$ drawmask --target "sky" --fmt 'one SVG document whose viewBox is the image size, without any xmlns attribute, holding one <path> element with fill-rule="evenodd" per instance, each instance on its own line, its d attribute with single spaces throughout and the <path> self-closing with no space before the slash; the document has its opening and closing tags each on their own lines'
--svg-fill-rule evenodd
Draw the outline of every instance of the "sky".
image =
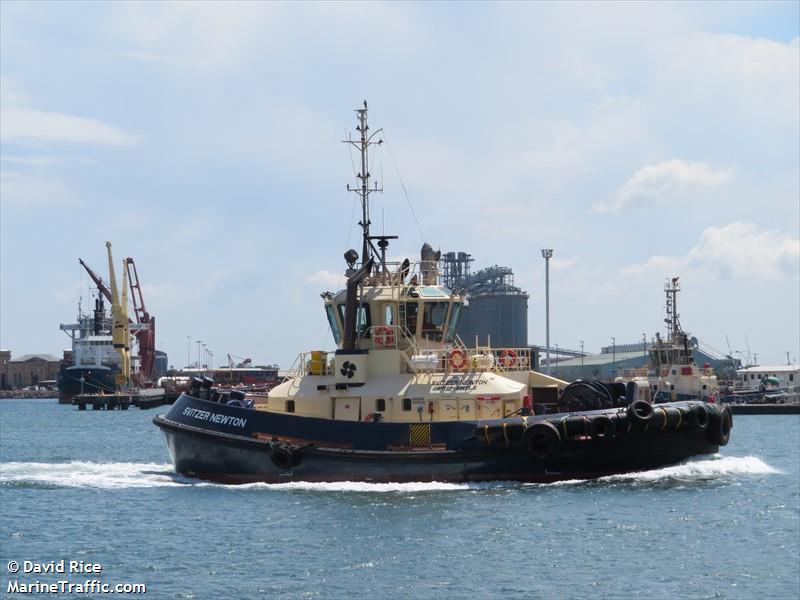
<svg viewBox="0 0 800 600">
<path fill-rule="evenodd" d="M 340 141 L 355 129 L 355 110 L 367 99 L 372 130 L 383 127 L 385 143 L 373 157 L 372 172 L 384 187 L 372 205 L 373 230 L 401 236 L 388 251 L 393 258 L 416 257 L 424 240 L 440 250 L 472 253 L 474 269 L 497 264 L 514 269 L 516 285 L 529 292 L 529 343 L 545 344 L 543 247 L 554 249 L 550 271 L 551 345 L 595 351 L 663 331 L 664 281 L 680 276 L 680 322 L 708 348 L 773 365 L 800 359 L 800 2 L 620 3 L 319 3 L 15 2 L 0 2 L 0 346 L 14 353 L 61 353 L 70 343 L 58 324 L 75 321 L 79 300 L 88 308 L 92 291 L 78 257 L 107 278 L 106 240 L 111 240 L 118 270 L 124 256 L 135 258 L 147 310 L 157 318 L 156 342 L 176 368 L 196 359 L 199 340 L 221 365 L 229 354 L 288 369 L 301 351 L 333 348 L 319 293 L 342 288 L 345 249 L 358 245 L 350 150 Z"/>
</svg>

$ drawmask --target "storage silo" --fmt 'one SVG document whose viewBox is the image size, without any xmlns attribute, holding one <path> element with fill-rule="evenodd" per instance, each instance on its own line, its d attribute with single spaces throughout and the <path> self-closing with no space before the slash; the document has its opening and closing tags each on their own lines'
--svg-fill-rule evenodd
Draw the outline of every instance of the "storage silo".
<svg viewBox="0 0 800 600">
<path fill-rule="evenodd" d="M 474 274 L 469 273 L 469 263 L 473 260 L 469 254 L 462 252 L 448 252 L 443 257 L 443 283 L 453 289 L 464 289 L 467 293 L 469 305 L 463 309 L 457 333 L 468 347 L 476 345 L 486 345 L 490 342 L 493 347 L 511 347 L 518 348 L 527 347 L 527 324 L 528 294 L 514 285 L 514 277 L 512 269 L 508 267 L 494 266 L 482 269 Z"/>
</svg>

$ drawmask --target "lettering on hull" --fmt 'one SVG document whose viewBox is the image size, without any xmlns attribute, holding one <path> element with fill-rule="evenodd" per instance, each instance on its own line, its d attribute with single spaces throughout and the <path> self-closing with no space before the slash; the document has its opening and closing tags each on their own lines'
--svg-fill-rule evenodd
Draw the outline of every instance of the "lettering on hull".
<svg viewBox="0 0 800 600">
<path fill-rule="evenodd" d="M 233 416 L 216 413 L 209 411 L 186 407 L 182 414 L 185 416 L 202 421 L 223 425 L 232 426 L 242 428 L 246 427 L 247 419 Z"/>
</svg>

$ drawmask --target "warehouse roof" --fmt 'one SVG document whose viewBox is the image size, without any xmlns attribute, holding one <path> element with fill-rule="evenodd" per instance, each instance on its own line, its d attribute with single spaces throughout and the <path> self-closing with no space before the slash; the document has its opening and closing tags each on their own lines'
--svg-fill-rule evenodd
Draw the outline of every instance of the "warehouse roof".
<svg viewBox="0 0 800 600">
<path fill-rule="evenodd" d="M 27 362 L 31 360 L 37 359 L 48 362 L 59 362 L 60 360 L 58 357 L 48 354 L 41 353 L 43 354 L 26 354 L 19 357 L 10 359 L 10 362 L 14 362 L 16 363 L 23 362 Z"/>
<path fill-rule="evenodd" d="M 579 366 L 601 365 L 618 363 L 633 359 L 639 359 L 644 358 L 644 354 L 641 350 L 633 352 L 622 352 L 603 354 L 588 355 L 583 357 L 583 363 L 580 358 L 575 358 L 563 361 L 559 361 L 557 364 L 559 368 L 564 367 Z"/>
</svg>

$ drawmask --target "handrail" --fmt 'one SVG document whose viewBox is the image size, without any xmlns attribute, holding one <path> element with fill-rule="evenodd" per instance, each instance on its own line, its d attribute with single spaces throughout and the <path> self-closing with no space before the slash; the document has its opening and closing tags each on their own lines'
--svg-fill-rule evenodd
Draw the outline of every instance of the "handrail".
<svg viewBox="0 0 800 600">
<path fill-rule="evenodd" d="M 435 373 L 454 374 L 490 371 L 501 374 L 509 372 L 526 371 L 532 368 L 531 348 L 527 347 L 496 348 L 488 345 L 469 349 L 457 335 L 452 344 L 446 347 L 420 347 L 417 340 L 407 328 L 398 325 L 388 326 L 377 325 L 369 328 L 369 337 L 359 338 L 363 340 L 370 340 L 370 350 L 394 350 L 399 352 L 409 373 Z M 326 352 L 320 354 L 306 352 L 299 354 L 288 371 L 287 379 L 307 375 L 331 375 L 335 372 Z M 324 365 L 311 364 L 324 359 Z"/>
</svg>

